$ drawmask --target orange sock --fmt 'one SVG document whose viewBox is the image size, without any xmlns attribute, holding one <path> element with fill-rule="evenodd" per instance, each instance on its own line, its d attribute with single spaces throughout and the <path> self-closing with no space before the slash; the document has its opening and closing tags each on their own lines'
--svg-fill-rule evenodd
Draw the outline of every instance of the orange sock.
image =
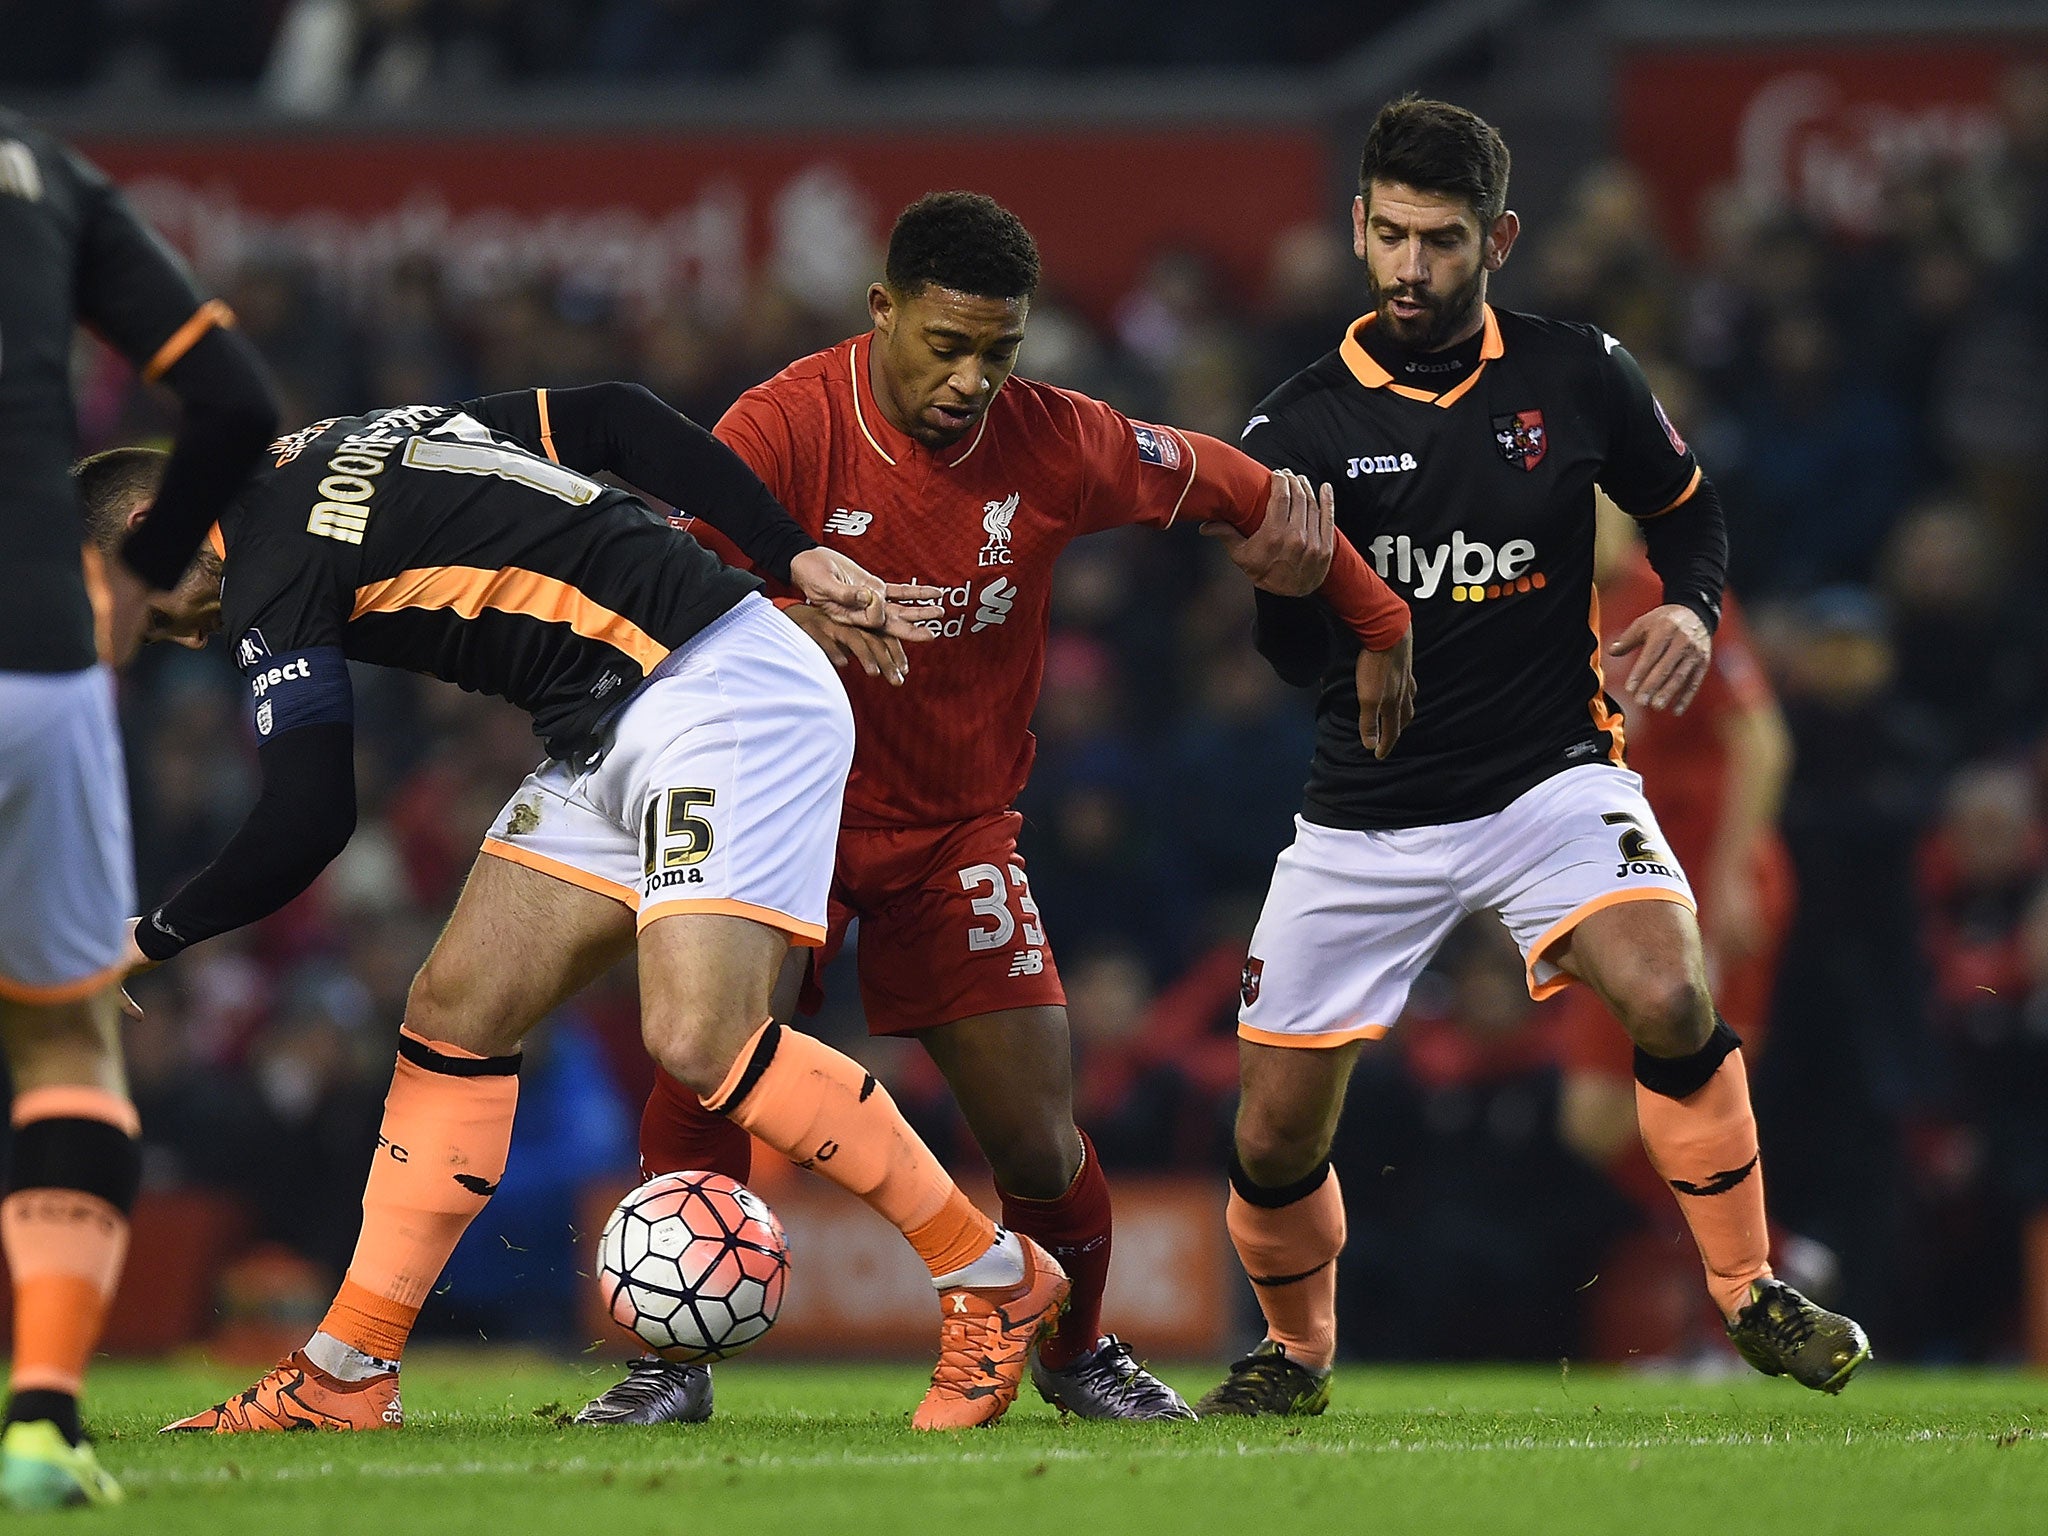
<svg viewBox="0 0 2048 1536">
<path fill-rule="evenodd" d="M 495 1190 L 505 1170 L 518 1093 L 518 1056 L 488 1058 L 402 1030 L 397 1061 L 363 1202 L 364 1224 L 346 1277 L 319 1330 L 362 1352 L 388 1361 L 399 1359 L 424 1299 L 465 1230 Z"/>
<path fill-rule="evenodd" d="M 768 1021 L 743 1048 L 725 1082 L 704 1102 L 792 1160 L 854 1193 L 903 1232 L 935 1277 L 963 1269 L 986 1252 L 996 1238 L 996 1225 L 959 1191 L 874 1077 L 854 1061 L 813 1038 Z"/>
<path fill-rule="evenodd" d="M 75 1399 L 120 1275 L 129 1237 L 128 1212 L 140 1174 L 139 1122 L 131 1102 L 99 1087 L 67 1086 L 34 1088 L 18 1096 L 13 1106 L 14 1145 L 9 1193 L 0 1202 L 0 1238 L 12 1276 L 14 1304 L 12 1389 L 15 1393 L 60 1394 Z"/>
<path fill-rule="evenodd" d="M 1638 1121 L 1643 1143 L 1653 1165 L 1672 1190 L 1702 1256 L 1710 1294 L 1725 1316 L 1732 1317 L 1747 1301 L 1750 1282 L 1769 1276 L 1768 1235 L 1758 1141 L 1742 1054 L 1731 1050 L 1703 1086 L 1681 1099 L 1658 1093 L 1638 1082 L 1636 1093 Z"/>
<path fill-rule="evenodd" d="M 1346 1220 L 1338 1176 L 1326 1162 L 1315 1187 L 1297 1195 L 1298 1186 L 1271 1192 L 1253 1184 L 1233 1159 L 1232 1186 L 1227 1209 L 1227 1227 L 1267 1323 L 1267 1337 L 1285 1347 L 1290 1360 L 1319 1371 L 1333 1365 L 1336 1345 L 1336 1264 L 1347 1237 Z M 1286 1196 L 1283 1204 L 1264 1203 L 1267 1194 Z"/>
</svg>

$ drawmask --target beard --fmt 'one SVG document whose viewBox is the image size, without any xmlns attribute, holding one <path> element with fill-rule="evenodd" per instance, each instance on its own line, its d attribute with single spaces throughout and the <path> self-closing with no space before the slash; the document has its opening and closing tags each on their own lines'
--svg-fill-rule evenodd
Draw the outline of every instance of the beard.
<svg viewBox="0 0 2048 1536">
<path fill-rule="evenodd" d="M 1442 296 L 1401 286 L 1383 288 L 1367 274 L 1378 323 L 1384 334 L 1403 346 L 1419 352 L 1432 352 L 1447 346 L 1474 319 L 1483 300 L 1486 275 L 1483 265 L 1462 286 Z M 1389 301 L 1396 297 L 1425 306 L 1423 314 L 1412 319 L 1399 319 L 1392 313 Z"/>
</svg>

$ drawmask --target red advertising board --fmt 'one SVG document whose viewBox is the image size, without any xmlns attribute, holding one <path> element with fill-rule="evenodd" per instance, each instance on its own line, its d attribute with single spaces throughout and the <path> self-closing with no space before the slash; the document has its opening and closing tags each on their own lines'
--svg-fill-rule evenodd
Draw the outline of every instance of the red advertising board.
<svg viewBox="0 0 2048 1536">
<path fill-rule="evenodd" d="M 1704 197 L 1731 184 L 1758 206 L 1797 209 L 1848 235 L 1868 233 L 1878 226 L 1886 181 L 1900 166 L 1969 164 L 1992 152 L 2001 140 L 1997 103 L 2001 81 L 2017 60 L 2048 56 L 2044 38 L 1817 43 L 1798 45 L 1644 47 L 1623 54 L 1619 82 L 1619 129 L 1622 151 L 1648 180 L 1668 234 L 1686 255 L 1696 252 Z"/>
<path fill-rule="evenodd" d="M 175 243 L 211 272 L 279 240 L 307 251 L 359 294 L 394 258 L 425 251 L 445 262 L 456 281 L 486 285 L 511 270 L 562 269 L 635 297 L 688 293 L 714 308 L 738 304 L 751 277 L 768 267 L 801 291 L 813 284 L 843 304 L 850 273 L 866 280 L 896 211 L 928 190 L 962 187 L 989 192 L 1016 210 L 1040 241 L 1048 286 L 1098 314 L 1110 307 L 1158 252 L 1181 245 L 1209 253 L 1237 283 L 1260 283 L 1275 233 L 1305 220 L 1338 217 L 1325 196 L 1322 142 L 1304 127 L 1233 127 L 1213 129 L 822 133 L 291 134 L 89 140 L 83 147 L 128 186 Z"/>
</svg>

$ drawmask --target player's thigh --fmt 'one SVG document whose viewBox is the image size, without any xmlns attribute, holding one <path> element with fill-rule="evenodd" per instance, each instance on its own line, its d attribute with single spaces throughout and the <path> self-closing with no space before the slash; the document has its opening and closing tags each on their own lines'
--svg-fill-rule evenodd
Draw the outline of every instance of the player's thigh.
<svg viewBox="0 0 2048 1536">
<path fill-rule="evenodd" d="M 487 852 L 478 857 L 446 927 L 414 981 L 407 1005 L 407 1025 L 418 1035 L 488 1056 L 510 1054 L 538 1021 L 633 949 L 635 913 L 621 900 Z"/>
<path fill-rule="evenodd" d="M 1652 997 L 1644 988 L 1668 959 L 1669 945 L 1634 955 L 1635 966 L 1628 968 L 1630 936 L 1690 934 L 1690 954 L 1699 953 L 1692 893 L 1683 870 L 1671 855 L 1635 774 L 1611 764 L 1571 767 L 1537 784 L 1496 815 L 1446 828 L 1460 894 L 1469 907 L 1496 910 L 1522 950 L 1530 996 L 1545 999 L 1577 980 L 1590 983 L 1631 1034 Z"/>
<path fill-rule="evenodd" d="M 1552 949 L 1553 963 L 1596 992 L 1636 1043 L 1655 1056 L 1687 1055 L 1704 1045 L 1714 1023 L 1698 926 L 1690 908 L 1670 899 L 1637 901 L 1608 906 L 1587 915 Z"/>
<path fill-rule="evenodd" d="M 1346 1043 L 1382 1037 L 1398 1022 L 1415 979 L 1466 912 L 1455 895 L 1437 847 L 1439 828 L 1368 832 L 1326 828 L 1297 819 L 1295 841 L 1281 853 L 1253 936 L 1244 973 L 1238 1031 L 1242 1041 L 1280 1049 L 1331 1050 Z"/>
<path fill-rule="evenodd" d="M 62 1032 L 55 1020 L 70 1019 L 84 1035 L 94 1033 L 81 1022 L 93 1010 L 68 1007 L 104 995 L 117 977 L 127 921 L 134 908 L 127 784 L 114 709 L 111 675 L 103 668 L 56 674 L 0 672 L 0 1002 L 57 1011 L 21 1036 L 26 1041 Z"/>
<path fill-rule="evenodd" d="M 858 956 L 861 990 L 870 1030 L 874 1034 L 917 1034 L 962 1020 L 1021 1011 L 1064 1010 L 1065 992 L 1015 840 L 1022 818 L 1004 811 L 943 828 L 867 833 L 852 830 L 843 838 L 839 878 L 862 913 Z"/>
<path fill-rule="evenodd" d="M 48 1005 L 0 1001 L 0 1044 L 4 1050 L 13 1091 L 16 1097 L 40 1087 L 90 1086 L 125 1098 L 128 1091 L 121 1049 L 121 1019 L 117 985 L 108 982 L 88 996 Z"/>
<path fill-rule="evenodd" d="M 722 1085 L 747 1041 L 771 1017 L 771 1003 L 790 948 L 788 931 L 747 917 L 674 910 L 653 920 L 640 932 L 638 957 L 644 1041 L 657 1064 L 701 1096 L 709 1097 Z"/>
<path fill-rule="evenodd" d="M 951 1021 L 920 1032 L 917 1037 L 944 1076 L 1001 1189 L 1028 1199 L 1053 1199 L 1064 1193 L 1080 1169 L 1083 1152 L 1074 1120 L 1071 1037 L 1065 1008 L 1043 1006 L 1010 1009 Z"/>
</svg>

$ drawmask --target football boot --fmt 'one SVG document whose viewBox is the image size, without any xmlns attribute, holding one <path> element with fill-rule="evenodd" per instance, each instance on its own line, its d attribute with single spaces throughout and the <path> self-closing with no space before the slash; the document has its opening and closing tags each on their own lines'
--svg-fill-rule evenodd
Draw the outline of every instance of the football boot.
<svg viewBox="0 0 2048 1536">
<path fill-rule="evenodd" d="M 206 1432 L 226 1434 L 321 1430 L 360 1431 L 402 1428 L 403 1416 L 397 1371 L 381 1372 L 358 1381 L 343 1381 L 318 1368 L 301 1350 L 295 1350 L 250 1388 L 207 1410 L 165 1426 L 163 1432 Z"/>
<path fill-rule="evenodd" d="M 1311 1416 L 1323 1414 L 1330 1400 L 1331 1372 L 1317 1372 L 1290 1359 L 1283 1345 L 1267 1338 L 1248 1355 L 1232 1363 L 1227 1377 L 1198 1401 L 1194 1410 L 1199 1417 L 1226 1416 Z"/>
<path fill-rule="evenodd" d="M 1197 1416 L 1178 1392 L 1143 1367 L 1126 1343 L 1112 1333 L 1099 1340 L 1096 1348 L 1067 1366 L 1057 1369 L 1046 1364 L 1039 1349 L 1031 1354 L 1031 1377 L 1042 1399 L 1060 1410 L 1083 1419 L 1162 1420 L 1192 1420 Z"/>
<path fill-rule="evenodd" d="M 574 1423 L 586 1425 L 696 1423 L 710 1419 L 713 1409 L 713 1385 L 708 1365 L 671 1362 L 650 1354 L 631 1361 L 627 1376 L 588 1403 L 575 1416 Z"/>
<path fill-rule="evenodd" d="M 911 1427 L 921 1430 L 956 1430 L 988 1425 L 1001 1418 L 1017 1397 L 1032 1346 L 1056 1324 L 1069 1296 L 1070 1284 L 1059 1264 L 1030 1238 L 1017 1235 L 1025 1266 L 1022 1280 L 1010 1287 L 951 1287 L 939 1292 L 942 1316 L 940 1354 L 929 1390 L 913 1415 Z"/>
<path fill-rule="evenodd" d="M 1746 1362 L 1767 1376 L 1785 1375 L 1811 1389 L 1831 1394 L 1840 1392 L 1854 1373 L 1872 1358 L 1871 1345 L 1862 1327 L 1851 1319 L 1818 1306 L 1793 1287 L 1769 1277 L 1750 1284 L 1750 1300 L 1727 1324 L 1727 1334 Z"/>
</svg>

